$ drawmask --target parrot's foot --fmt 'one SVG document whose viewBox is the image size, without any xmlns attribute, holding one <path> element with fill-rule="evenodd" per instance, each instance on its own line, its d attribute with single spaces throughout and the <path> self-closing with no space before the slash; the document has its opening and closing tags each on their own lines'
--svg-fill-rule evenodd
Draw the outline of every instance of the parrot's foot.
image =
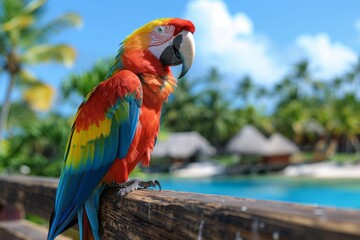
<svg viewBox="0 0 360 240">
<path fill-rule="evenodd" d="M 154 179 L 149 181 L 144 181 L 137 178 L 132 178 L 127 181 L 123 183 L 119 184 L 120 183 L 113 182 L 108 186 L 111 188 L 119 188 L 117 195 L 117 196 L 121 198 L 125 196 L 129 193 L 135 190 L 140 189 L 146 189 L 150 187 L 159 187 L 159 191 L 161 191 L 161 186 L 159 181 Z"/>
</svg>

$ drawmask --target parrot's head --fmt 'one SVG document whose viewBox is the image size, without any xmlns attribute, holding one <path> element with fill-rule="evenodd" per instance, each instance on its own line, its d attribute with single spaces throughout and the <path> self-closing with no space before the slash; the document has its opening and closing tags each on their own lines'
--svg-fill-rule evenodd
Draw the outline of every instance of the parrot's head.
<svg viewBox="0 0 360 240">
<path fill-rule="evenodd" d="M 177 18 L 162 18 L 150 22 L 136 30 L 123 41 L 123 54 L 127 56 L 128 63 L 137 73 L 156 71 L 160 72 L 169 69 L 169 66 L 174 66 L 182 64 L 182 70 L 179 78 L 183 77 L 189 70 L 193 62 L 195 54 L 195 47 L 193 35 L 195 28 L 191 21 Z"/>
</svg>

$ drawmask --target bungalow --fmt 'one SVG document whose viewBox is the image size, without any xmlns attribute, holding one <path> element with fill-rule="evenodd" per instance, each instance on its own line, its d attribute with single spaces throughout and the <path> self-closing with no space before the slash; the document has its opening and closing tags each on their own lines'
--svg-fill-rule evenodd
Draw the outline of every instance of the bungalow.
<svg viewBox="0 0 360 240">
<path fill-rule="evenodd" d="M 270 164 L 289 164 L 291 156 L 299 151 L 298 147 L 293 143 L 282 135 L 278 133 L 274 133 L 270 138 L 267 138 L 263 135 L 253 126 L 247 125 L 241 129 L 241 130 L 236 136 L 231 139 L 226 147 L 226 151 L 229 153 L 238 155 L 243 156 L 258 156 L 261 163 Z"/>
<path fill-rule="evenodd" d="M 197 161 L 204 158 L 212 156 L 216 153 L 216 150 L 203 136 L 196 132 L 174 132 L 176 133 L 171 133 L 164 139 L 160 139 L 156 144 L 152 156 L 156 158 L 170 158 L 172 163 L 184 164 Z"/>
</svg>

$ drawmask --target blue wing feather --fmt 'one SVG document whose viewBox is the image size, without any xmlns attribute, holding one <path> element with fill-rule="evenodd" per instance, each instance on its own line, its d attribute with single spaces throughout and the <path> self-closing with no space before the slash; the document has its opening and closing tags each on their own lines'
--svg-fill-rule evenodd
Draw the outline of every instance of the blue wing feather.
<svg viewBox="0 0 360 240">
<path fill-rule="evenodd" d="M 112 106 L 109 112 L 104 112 L 106 118 L 111 119 L 111 127 L 109 136 L 101 136 L 88 142 L 87 147 L 94 149 L 92 156 L 89 152 L 84 149 L 86 158 L 81 161 L 81 168 L 77 168 L 72 165 L 67 169 L 65 166 L 61 174 L 55 202 L 54 217 L 51 223 L 48 239 L 53 239 L 65 229 L 96 188 L 116 158 L 121 158 L 125 157 L 135 134 L 139 116 L 141 100 L 137 98 L 135 93 L 128 93 L 124 98 L 119 98 L 116 104 Z M 73 156 L 68 155 L 73 144 L 72 139 L 76 130 L 73 126 L 65 156 L 66 161 Z M 127 117 L 121 121 L 117 118 L 118 114 L 123 114 L 124 111 L 128 111 Z"/>
</svg>

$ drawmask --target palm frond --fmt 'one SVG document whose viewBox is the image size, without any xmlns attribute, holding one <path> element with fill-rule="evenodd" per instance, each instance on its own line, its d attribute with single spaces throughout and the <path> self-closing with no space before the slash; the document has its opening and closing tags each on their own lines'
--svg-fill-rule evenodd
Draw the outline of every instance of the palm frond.
<svg viewBox="0 0 360 240">
<path fill-rule="evenodd" d="M 63 44 L 53 45 L 43 44 L 34 46 L 26 51 L 21 57 L 22 62 L 28 64 L 36 64 L 50 62 L 64 63 L 66 66 L 70 66 L 73 64 L 76 57 L 76 53 L 75 49 L 67 45 Z"/>
<path fill-rule="evenodd" d="M 34 0 L 32 1 L 25 6 L 24 9 L 27 14 L 29 14 L 33 13 L 41 8 L 46 4 L 47 0 Z"/>
<path fill-rule="evenodd" d="M 114 59 L 104 59 L 99 61 L 92 67 L 88 70 L 79 74 L 73 74 L 69 76 L 67 80 L 62 83 L 61 90 L 64 98 L 66 99 L 70 98 L 74 96 L 83 98 L 98 84 L 103 81 L 109 70 L 109 65 L 110 67 Z"/>
<path fill-rule="evenodd" d="M 81 27 L 82 23 L 82 18 L 78 15 L 74 13 L 67 13 L 63 15 L 58 17 L 50 22 L 40 29 L 40 30 L 39 34 L 46 35 L 44 36 L 48 36 L 51 34 L 57 33 L 70 27 Z"/>
<path fill-rule="evenodd" d="M 40 81 L 39 80 L 34 74 L 29 71 L 24 71 L 26 70 L 22 69 L 19 74 L 19 82 L 20 86 L 28 86 L 36 84 Z"/>
<path fill-rule="evenodd" d="M 49 110 L 52 105 L 54 94 L 55 96 L 55 90 L 52 86 L 39 82 L 38 84 L 34 85 L 26 90 L 23 95 L 24 100 L 35 110 L 44 112 Z"/>
<path fill-rule="evenodd" d="M 19 74 L 19 86 L 23 88 L 23 98 L 32 109 L 38 111 L 48 111 L 52 104 L 53 98 L 55 94 L 55 91 L 53 87 L 43 82 L 30 72 L 23 69 Z"/>
<path fill-rule="evenodd" d="M 28 34 L 26 34 L 23 42 L 24 42 L 26 46 L 26 43 L 31 46 L 31 44 L 38 43 L 43 43 L 47 41 L 52 36 L 66 29 L 73 27 L 80 27 L 82 24 L 82 20 L 80 16 L 74 13 L 68 13 L 61 16 L 60 16 L 46 24 L 46 25 L 31 29 L 31 31 L 28 31 Z"/>
<path fill-rule="evenodd" d="M 23 15 L 24 0 L 2 0 L 2 1 L 0 4 L 0 13 L 1 13 L 0 17 L 0 21 L 2 22 L 6 22 L 18 15 Z"/>
<path fill-rule="evenodd" d="M 33 23 L 34 19 L 31 15 L 19 15 L 2 24 L 2 30 L 5 31 L 9 32 L 11 31 L 23 29 L 27 28 Z"/>
</svg>

